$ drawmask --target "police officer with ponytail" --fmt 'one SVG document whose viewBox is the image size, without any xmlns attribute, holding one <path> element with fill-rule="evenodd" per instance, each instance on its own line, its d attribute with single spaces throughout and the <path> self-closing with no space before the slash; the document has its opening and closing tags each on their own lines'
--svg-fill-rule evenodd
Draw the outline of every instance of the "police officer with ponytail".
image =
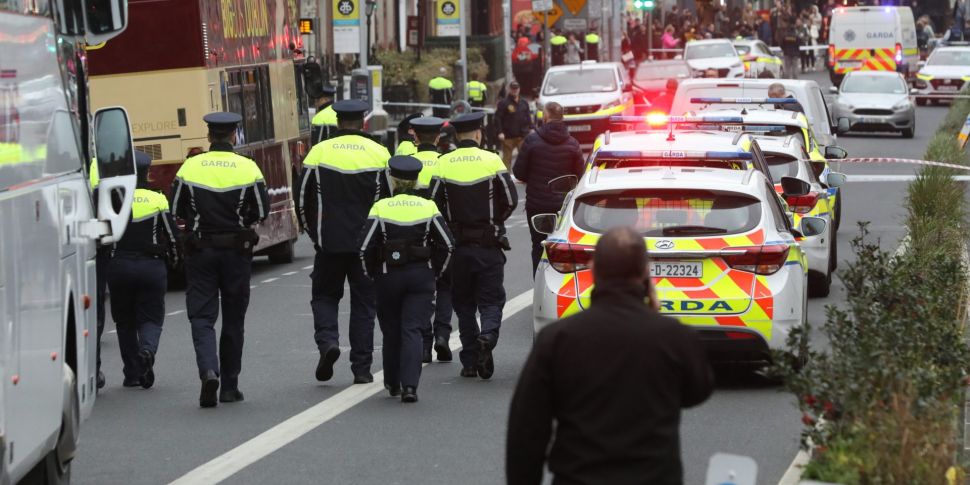
<svg viewBox="0 0 970 485">
<path fill-rule="evenodd" d="M 169 210 L 168 200 L 163 194 L 149 189 L 148 176 L 151 160 L 149 155 L 136 150 L 137 184 L 133 199 L 130 221 L 122 238 L 111 247 L 112 256 L 107 268 L 107 283 L 112 295 L 111 310 L 116 326 L 124 374 L 123 387 L 151 388 L 155 380 L 153 369 L 165 314 L 165 296 L 167 288 L 167 273 L 166 260 L 175 265 L 179 260 L 175 221 Z"/>
<path fill-rule="evenodd" d="M 424 164 L 412 156 L 395 156 L 390 159 L 389 167 L 393 196 L 379 200 L 372 207 L 361 233 L 360 256 L 367 274 L 376 280 L 377 300 L 377 314 L 383 338 L 384 385 L 391 396 L 401 396 L 402 402 L 416 402 L 422 362 L 422 332 L 432 316 L 435 290 L 435 281 L 448 266 L 454 242 L 446 223 L 434 202 L 416 195 L 416 183 Z"/>
<path fill-rule="evenodd" d="M 253 226 L 268 216 L 269 198 L 263 174 L 253 160 L 233 152 L 238 125 L 243 119 L 236 113 L 218 112 L 203 117 L 208 126 L 209 151 L 187 159 L 177 173 L 172 187 L 173 213 L 187 223 L 185 268 L 187 281 L 186 302 L 201 383 L 200 407 L 216 407 L 217 402 L 228 403 L 242 401 L 243 396 L 238 387 L 244 336 L 244 321 L 249 302 L 252 254 L 258 239 Z M 222 329 L 217 350 L 215 325 L 222 304 Z"/>
</svg>

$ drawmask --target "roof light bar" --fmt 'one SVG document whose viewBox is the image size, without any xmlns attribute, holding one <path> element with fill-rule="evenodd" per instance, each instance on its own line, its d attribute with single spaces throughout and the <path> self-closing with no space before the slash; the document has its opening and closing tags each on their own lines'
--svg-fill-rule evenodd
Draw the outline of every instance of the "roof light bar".
<svg viewBox="0 0 970 485">
<path fill-rule="evenodd" d="M 749 160 L 753 159 L 753 153 L 744 151 L 716 151 L 682 150 L 645 150 L 641 151 L 600 151 L 597 155 L 597 160 L 592 163 L 599 164 L 601 159 L 619 158 L 636 159 L 700 159 L 731 160 Z"/>
<path fill-rule="evenodd" d="M 712 97 L 698 97 L 696 98 L 690 98 L 690 102 L 694 104 L 798 104 L 797 100 L 793 98 L 748 98 L 742 97 L 734 98 Z"/>
</svg>

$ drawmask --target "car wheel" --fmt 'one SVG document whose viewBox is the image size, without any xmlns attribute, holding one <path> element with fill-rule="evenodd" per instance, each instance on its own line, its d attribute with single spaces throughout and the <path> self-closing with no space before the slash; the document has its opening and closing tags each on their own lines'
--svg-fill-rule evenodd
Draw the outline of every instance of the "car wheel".
<svg viewBox="0 0 970 485">
<path fill-rule="evenodd" d="M 830 241 L 829 272 L 831 273 L 835 271 L 838 267 L 838 246 L 837 231 L 833 230 L 830 234 Z"/>
<path fill-rule="evenodd" d="M 840 227 L 841 221 L 842 193 L 839 188 L 836 193 L 836 200 L 834 218 L 834 226 L 835 230 L 833 233 L 838 231 Z"/>
<path fill-rule="evenodd" d="M 919 106 L 926 106 L 927 104 L 927 100 L 926 98 L 918 97 L 916 99 L 916 104 Z"/>
<path fill-rule="evenodd" d="M 827 297 L 830 292 L 832 277 L 831 271 L 827 271 L 825 274 L 815 271 L 809 271 L 808 276 L 808 296 L 811 298 Z"/>
<path fill-rule="evenodd" d="M 902 137 L 908 139 L 910 139 L 914 137 L 914 128 L 906 128 L 908 129 L 903 129 L 901 132 Z"/>
</svg>

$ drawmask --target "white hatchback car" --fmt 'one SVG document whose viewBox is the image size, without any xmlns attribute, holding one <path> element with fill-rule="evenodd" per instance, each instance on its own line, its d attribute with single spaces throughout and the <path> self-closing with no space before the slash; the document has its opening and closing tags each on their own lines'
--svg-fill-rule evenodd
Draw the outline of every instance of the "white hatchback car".
<svg viewBox="0 0 970 485">
<path fill-rule="evenodd" d="M 687 42 L 684 51 L 684 58 L 692 70 L 692 77 L 705 77 L 708 70 L 716 70 L 718 78 L 739 78 L 744 77 L 744 67 L 735 46 L 728 39 L 706 39 Z"/>
<path fill-rule="evenodd" d="M 807 299 L 807 259 L 796 237 L 817 235 L 825 230 L 825 222 L 819 218 L 804 217 L 798 230 L 793 228 L 785 207 L 768 178 L 756 169 L 731 169 L 706 166 L 649 166 L 607 169 L 592 167 L 566 199 L 560 214 L 542 214 L 532 217 L 536 228 L 549 234 L 535 280 L 534 323 L 536 331 L 555 320 L 588 308 L 594 281 L 589 266 L 598 237 L 610 228 L 623 225 L 632 226 L 643 235 L 652 259 L 650 271 L 662 312 L 696 328 L 716 360 L 765 361 L 771 349 L 782 349 L 791 330 L 805 323 Z M 783 182 L 790 186 L 794 179 L 786 178 Z"/>
<path fill-rule="evenodd" d="M 598 136 L 609 128 L 609 118 L 616 115 L 633 114 L 633 84 L 626 69 L 620 63 L 585 61 L 580 64 L 551 67 L 546 73 L 537 103 L 537 119 L 541 121 L 543 104 L 555 101 L 564 108 L 564 120 L 570 133 L 581 145 L 588 148 Z"/>
</svg>

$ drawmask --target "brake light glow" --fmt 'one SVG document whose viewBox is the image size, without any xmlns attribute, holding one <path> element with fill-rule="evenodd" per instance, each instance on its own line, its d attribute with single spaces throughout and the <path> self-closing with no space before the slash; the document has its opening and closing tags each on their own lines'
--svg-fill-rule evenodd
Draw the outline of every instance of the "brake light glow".
<svg viewBox="0 0 970 485">
<path fill-rule="evenodd" d="M 836 62 L 835 55 L 835 47 L 833 44 L 829 44 L 828 49 L 828 62 L 830 67 L 834 66 Z"/>
<path fill-rule="evenodd" d="M 901 63 L 903 58 L 903 52 L 902 48 L 901 43 L 896 43 L 895 46 L 895 62 L 897 63 Z"/>
<path fill-rule="evenodd" d="M 744 251 L 737 254 L 721 255 L 722 259 L 733 269 L 764 275 L 774 274 L 782 268 L 787 260 L 789 251 L 789 246 L 785 244 L 732 248 L 731 251 Z"/>
<path fill-rule="evenodd" d="M 668 117 L 666 113 L 659 111 L 654 111 L 646 114 L 646 120 L 648 125 L 654 127 L 662 126 L 666 125 L 668 121 Z"/>
<path fill-rule="evenodd" d="M 547 242 L 543 242 L 550 265 L 557 271 L 561 273 L 571 273 L 588 269 L 593 257 L 593 246 L 573 244 L 561 242 Z"/>
<path fill-rule="evenodd" d="M 792 213 L 805 214 L 811 211 L 817 203 L 820 194 L 817 192 L 809 192 L 808 194 L 797 196 L 787 196 L 786 201 Z"/>
</svg>

